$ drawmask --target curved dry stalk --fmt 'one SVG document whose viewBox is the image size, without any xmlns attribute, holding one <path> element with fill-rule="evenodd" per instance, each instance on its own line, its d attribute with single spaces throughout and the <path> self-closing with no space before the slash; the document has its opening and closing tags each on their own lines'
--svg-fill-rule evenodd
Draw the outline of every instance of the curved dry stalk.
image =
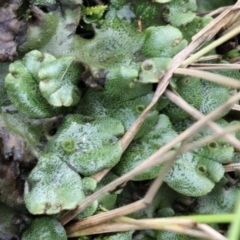
<svg viewBox="0 0 240 240">
<path fill-rule="evenodd" d="M 91 227 L 74 232 L 67 230 L 68 236 L 69 238 L 74 237 L 97 234 L 108 233 L 136 230 L 144 230 L 148 229 L 159 230 L 172 231 L 181 234 L 189 235 L 195 237 L 206 239 L 211 239 L 208 233 L 194 229 L 196 223 L 189 219 L 165 219 L 167 218 L 161 219 L 144 219 L 138 220 L 126 217 L 122 217 L 111 220 L 114 222 L 101 224 L 97 226 Z"/>
<path fill-rule="evenodd" d="M 196 225 L 197 224 L 193 221 L 189 222 L 183 219 L 176 219 L 172 218 L 167 220 L 167 218 L 163 219 L 138 219 L 128 218 L 124 217 L 122 221 L 126 223 L 127 223 L 141 227 L 143 228 L 141 229 L 148 229 L 161 230 L 170 231 L 182 234 L 193 236 L 202 236 L 201 238 L 207 239 L 211 239 L 209 235 L 207 233 L 205 234 L 201 231 L 194 229 Z"/>
<path fill-rule="evenodd" d="M 174 74 L 191 76 L 199 78 L 206 80 L 223 85 L 228 87 L 237 89 L 240 88 L 240 84 L 239 80 L 234 79 L 234 78 L 223 76 L 222 75 L 204 71 L 192 69 L 182 68 L 177 68 L 174 72 Z"/>
<path fill-rule="evenodd" d="M 168 98 L 170 100 L 192 116 L 193 117 L 198 120 L 204 118 L 205 115 L 200 112 L 188 103 L 181 97 L 174 93 L 166 89 L 165 94 Z M 240 142 L 237 138 L 232 135 L 227 134 L 227 135 L 223 137 L 226 138 L 234 147 L 236 149 L 239 151 L 240 151 Z M 209 121 L 207 124 L 212 130 L 218 133 L 219 132 L 224 129 L 212 121 Z"/>
<path fill-rule="evenodd" d="M 213 119 L 219 115 L 223 111 L 231 106 L 240 99 L 240 92 L 233 96 L 226 102 L 197 122 L 183 132 L 170 142 L 164 146 L 152 155 L 142 163 L 134 169 L 120 177 L 104 187 L 85 199 L 80 203 L 76 209 L 71 210 L 61 217 L 60 222 L 64 225 L 67 223 L 88 206 L 94 201 L 107 192 L 114 190 L 118 186 L 131 179 L 138 174 L 153 166 L 154 165 L 150 165 L 154 163 L 160 164 L 158 163 L 160 157 L 164 158 L 163 154 L 167 152 L 182 141 L 195 134 L 208 123 L 208 121 Z"/>
<path fill-rule="evenodd" d="M 240 69 L 240 65 L 238 64 L 208 64 L 204 63 L 200 64 L 196 63 L 193 63 L 188 66 L 188 68 L 189 68 L 197 70 L 217 70 L 221 69 L 220 70 L 224 69 L 228 70 L 232 69 L 236 70 L 234 69 Z"/>
<path fill-rule="evenodd" d="M 141 230 L 151 229 L 156 230 L 162 230 L 176 232 L 176 233 L 190 235 L 190 236 L 203 238 L 205 239 L 226 240 L 226 238 L 214 229 L 209 226 L 205 224 L 198 224 L 192 219 L 181 218 L 181 217 L 176 218 L 172 217 L 166 218 L 144 219 L 135 219 L 127 217 L 121 217 L 113 219 L 112 218 L 112 222 L 104 223 L 96 226 L 83 229 L 76 231 L 72 231 L 72 227 L 67 227 L 67 233 L 69 238 L 87 235 L 92 235 L 97 234 L 118 232 L 122 231 Z M 200 229 L 202 231 L 197 231 L 196 228 Z"/>
</svg>

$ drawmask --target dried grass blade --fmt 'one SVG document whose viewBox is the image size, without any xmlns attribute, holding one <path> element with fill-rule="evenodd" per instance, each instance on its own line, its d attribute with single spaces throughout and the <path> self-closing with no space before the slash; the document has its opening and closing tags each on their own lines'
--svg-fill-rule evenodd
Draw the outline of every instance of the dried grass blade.
<svg viewBox="0 0 240 240">
<path fill-rule="evenodd" d="M 228 239 L 214 229 L 208 225 L 204 224 L 197 224 L 197 228 L 198 228 L 208 234 L 208 237 L 209 235 L 211 239 L 220 240 L 226 240 Z"/>
<path fill-rule="evenodd" d="M 240 111 L 240 105 L 236 104 L 232 106 L 234 107 L 230 108 L 233 110 Z"/>
<path fill-rule="evenodd" d="M 229 172 L 238 171 L 240 170 L 240 163 L 234 163 L 236 164 L 232 163 L 234 164 L 229 164 L 224 166 L 225 172 Z"/>
<path fill-rule="evenodd" d="M 196 224 L 193 222 L 186 222 L 182 219 L 183 220 L 183 224 L 179 223 L 175 223 L 175 221 L 173 218 L 169 221 L 164 222 L 162 221 L 157 221 L 154 219 L 139 219 L 141 220 L 134 219 L 130 219 L 128 222 L 137 226 L 139 226 L 143 228 L 143 229 L 147 229 L 162 230 L 174 232 L 181 234 L 188 235 L 196 237 L 200 237 L 206 239 L 211 239 L 209 235 L 208 234 L 201 231 L 199 231 L 195 229 L 194 228 Z"/>
<path fill-rule="evenodd" d="M 199 70 L 182 68 L 179 68 L 174 71 L 174 74 L 191 76 L 199 78 L 206 80 L 223 85 L 232 88 L 236 88 L 236 89 L 240 88 L 240 81 L 233 78 L 228 77 L 217 74 Z"/>
<path fill-rule="evenodd" d="M 68 238 L 72 238 L 74 237 L 91 235 L 107 233 L 121 232 L 124 231 L 140 230 L 143 229 L 139 226 L 131 225 L 132 224 L 120 223 L 104 223 L 97 226 L 91 227 L 84 229 L 83 229 L 70 233 L 69 234 L 67 230 Z"/>
<path fill-rule="evenodd" d="M 198 64 L 194 63 L 189 65 L 189 68 L 197 70 L 209 70 L 224 69 L 228 70 L 233 69 L 240 69 L 240 64 Z"/>
<path fill-rule="evenodd" d="M 181 234 L 189 235 L 195 237 L 206 239 L 211 239 L 208 235 L 202 231 L 199 231 L 195 229 L 190 228 L 180 224 L 176 224 L 172 223 L 172 224 L 167 223 L 157 224 L 151 223 L 151 219 L 147 219 L 149 220 L 144 220 L 150 222 L 146 224 L 146 225 L 142 222 L 138 224 L 134 224 L 120 223 L 122 222 L 118 221 L 115 223 L 107 223 L 92 227 L 84 229 L 68 234 L 68 238 L 72 238 L 74 237 L 91 235 L 107 233 L 121 232 L 125 231 L 140 230 L 145 230 L 149 229 L 158 230 L 172 231 Z"/>
</svg>

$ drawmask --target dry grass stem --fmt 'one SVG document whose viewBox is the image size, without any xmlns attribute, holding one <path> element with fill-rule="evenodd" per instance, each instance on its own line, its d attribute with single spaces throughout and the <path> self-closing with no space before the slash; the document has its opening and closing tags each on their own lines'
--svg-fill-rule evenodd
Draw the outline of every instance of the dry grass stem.
<svg viewBox="0 0 240 240">
<path fill-rule="evenodd" d="M 233 69 L 240 69 L 240 65 L 238 64 L 198 64 L 194 63 L 189 65 L 189 68 L 198 70 L 202 69 L 200 70 L 213 70 L 224 69 L 228 70 Z"/>
<path fill-rule="evenodd" d="M 206 224 L 197 224 L 197 227 L 201 230 L 208 234 L 210 237 L 210 239 L 219 240 L 227 240 L 227 238 L 225 237 L 217 231 L 208 225 Z"/>
<path fill-rule="evenodd" d="M 195 229 L 196 223 L 190 219 L 172 218 L 144 219 L 138 220 L 127 217 L 120 217 L 112 220 L 112 222 L 100 224 L 100 225 L 79 230 L 75 231 L 70 227 L 67 228 L 68 237 L 74 237 L 86 235 L 90 235 L 104 233 L 109 233 L 125 231 L 136 230 L 147 230 L 145 229 L 162 230 L 171 231 L 182 234 L 186 234 L 195 237 L 200 237 L 206 239 L 210 239 L 208 233 L 204 233 L 203 231 L 199 231 Z"/>
<path fill-rule="evenodd" d="M 107 169 L 105 169 L 91 176 L 91 177 L 97 181 L 98 182 L 100 182 L 105 175 L 112 169 L 109 168 Z"/>
<path fill-rule="evenodd" d="M 234 164 L 229 164 L 224 166 L 225 172 L 229 172 L 238 171 L 240 170 L 240 163 L 234 163 L 236 164 L 232 163 Z"/>
<path fill-rule="evenodd" d="M 138 201 L 127 205 L 122 207 L 120 207 L 110 211 L 97 214 L 86 218 L 82 220 L 75 223 L 70 224 L 67 228 L 67 231 L 70 233 L 74 232 L 78 230 L 83 229 L 97 225 L 108 221 L 112 219 L 138 211 L 143 209 L 147 207 L 146 204 L 143 199 L 142 199 Z"/>
<path fill-rule="evenodd" d="M 218 138 L 226 135 L 226 134 L 235 132 L 239 130 L 240 130 L 240 123 L 226 128 L 213 135 L 208 136 L 201 139 L 190 144 L 186 145 L 181 148 L 183 148 L 182 151 L 184 152 L 191 151 L 191 150 L 202 146 L 217 139 Z"/>
<path fill-rule="evenodd" d="M 157 192 L 161 186 L 167 174 L 171 168 L 179 153 L 178 150 L 176 151 L 174 151 L 174 155 L 166 164 L 159 175 L 153 182 L 147 192 L 145 196 L 144 195 L 144 200 L 146 204 L 150 205 L 152 202 Z M 180 148 L 179 149 L 180 151 Z"/>
<path fill-rule="evenodd" d="M 229 60 L 229 61 L 231 64 L 240 64 L 240 57 L 233 58 Z M 237 47 L 238 48 L 238 47 Z M 239 50 L 239 49 L 238 50 Z"/>
<path fill-rule="evenodd" d="M 182 227 L 186 227 L 191 228 L 196 227 L 196 222 L 190 219 L 176 219 L 172 218 L 170 219 L 166 218 L 144 219 L 135 219 L 127 217 L 122 217 L 115 220 L 114 218 L 113 221 L 116 222 L 126 223 L 130 224 L 143 227 L 145 229 L 157 229 L 159 230 L 163 228 L 164 227 L 174 225 L 178 225 Z"/>
<path fill-rule="evenodd" d="M 127 222 L 134 225 L 142 227 L 142 229 L 150 229 L 159 230 L 172 231 L 178 233 L 192 236 L 199 237 L 206 239 L 211 239 L 209 235 L 207 233 L 205 234 L 201 231 L 194 229 L 196 225 L 197 224 L 193 221 L 189 222 L 184 220 L 185 219 L 181 219 L 180 222 L 176 223 L 176 219 L 172 218 L 170 219 L 172 220 L 164 221 L 167 219 L 144 219 L 138 220 L 136 219 L 126 218 Z"/>
<path fill-rule="evenodd" d="M 198 238 L 203 239 L 212 240 L 214 240 L 207 235 L 207 234 L 202 231 L 194 230 L 196 229 L 186 228 L 179 225 L 172 225 L 174 226 L 169 225 L 165 225 L 162 229 L 157 229 L 159 230 L 163 230 L 173 232 L 180 234 L 182 234 Z"/>
<path fill-rule="evenodd" d="M 210 55 L 201 57 L 194 62 L 197 63 L 195 62 L 200 62 L 205 61 L 203 62 L 207 61 L 219 59 L 222 59 L 222 55 L 214 54 L 216 55 Z"/>
<path fill-rule="evenodd" d="M 117 219 L 116 220 L 118 221 L 107 223 L 101 224 L 97 226 L 91 227 L 77 231 L 72 233 L 68 233 L 68 237 L 70 238 L 74 237 L 90 235 L 106 233 L 110 233 L 126 231 L 137 230 L 145 230 L 149 229 L 158 230 L 172 231 L 178 233 L 200 238 L 205 239 L 211 239 L 208 234 L 207 234 L 202 231 L 197 230 L 186 226 L 184 225 L 193 225 L 193 223 L 189 222 L 188 224 L 183 221 L 183 224 L 179 223 L 173 223 L 175 222 L 173 219 L 172 223 L 164 223 L 164 222 L 156 224 L 155 222 L 150 222 L 154 219 L 145 219 L 145 225 L 143 221 L 142 221 L 138 223 L 138 220 L 135 220 L 135 224 L 131 223 L 126 223 L 122 222 Z"/>
<path fill-rule="evenodd" d="M 83 229 L 80 230 L 75 232 L 70 233 L 69 234 L 67 230 L 68 238 L 71 238 L 81 236 L 93 235 L 97 234 L 110 233 L 126 231 L 139 230 L 141 230 L 141 227 L 129 224 L 123 223 L 104 223 L 96 226 Z"/>
<path fill-rule="evenodd" d="M 199 78 L 210 81 L 216 83 L 233 88 L 240 88 L 240 81 L 233 78 L 227 77 L 222 75 L 204 71 L 192 69 L 184 68 L 179 68 L 174 71 L 174 74 L 191 76 Z"/>
<path fill-rule="evenodd" d="M 240 111 L 240 105 L 237 104 L 233 105 L 234 106 L 230 109 L 237 111 Z"/>
<path fill-rule="evenodd" d="M 193 69 L 183 68 L 177 68 L 174 72 L 174 74 L 182 75 L 186 76 L 185 75 L 199 78 L 223 85 L 232 88 L 240 88 L 240 82 L 237 80 L 233 78 L 223 76 L 223 75 L 207 72 Z"/>
<path fill-rule="evenodd" d="M 114 222 L 118 222 L 132 224 L 140 225 L 141 222 L 144 222 L 142 223 L 148 222 L 152 224 L 153 225 L 157 224 L 161 225 L 166 224 L 179 224 L 183 226 L 191 227 L 195 227 L 196 226 L 196 222 L 194 220 L 190 219 L 180 218 L 182 217 L 176 218 L 172 217 L 164 218 L 144 219 L 135 219 L 128 217 L 121 217 L 119 218 L 113 219 Z"/>
<path fill-rule="evenodd" d="M 204 118 L 205 115 L 200 112 L 192 106 L 185 101 L 184 99 L 172 92 L 166 89 L 165 94 L 173 103 L 177 105 L 192 116 L 193 117 L 198 120 Z M 236 149 L 240 151 L 240 142 L 237 138 L 232 135 L 227 134 L 225 137 L 234 147 Z M 221 131 L 222 129 L 221 127 L 212 121 L 209 121 L 207 124 L 210 128 L 217 133 Z"/>
<path fill-rule="evenodd" d="M 239 26 L 239 19 L 238 19 L 240 15 L 239 8 L 239 7 L 235 10 L 239 10 L 234 12 L 236 13 L 233 15 L 232 16 L 231 20 L 227 23 L 229 24 L 226 24 L 224 28 L 225 30 L 220 33 L 219 36 L 223 36 L 227 34 L 232 30 L 238 26 Z"/>
</svg>

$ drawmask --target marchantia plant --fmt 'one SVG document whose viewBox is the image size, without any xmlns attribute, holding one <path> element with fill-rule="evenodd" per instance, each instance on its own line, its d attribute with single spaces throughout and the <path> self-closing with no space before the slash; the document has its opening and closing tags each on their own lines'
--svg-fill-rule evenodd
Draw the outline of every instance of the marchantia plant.
<svg viewBox="0 0 240 240">
<path fill-rule="evenodd" d="M 201 17 L 198 12 L 208 11 L 224 5 L 234 4 L 234 1 L 223 1 L 169 0 L 162 1 L 132 0 L 22 0 L 5 1 L 0 2 L 0 86 L 1 102 L 0 123 L 1 145 L 0 178 L 0 239 L 43 239 L 47 240 L 60 239 L 68 239 L 68 235 L 60 220 L 64 213 L 77 207 L 84 199 L 114 180 L 132 170 L 194 123 L 193 118 L 163 95 L 148 113 L 143 124 L 126 150 L 121 139 L 151 102 L 160 78 L 164 75 L 172 63 L 174 56 L 188 46 L 192 37 L 214 19 L 207 16 Z M 179 155 L 165 178 L 164 183 L 158 191 L 151 206 L 130 216 L 138 219 L 168 217 L 186 215 L 232 213 L 237 201 L 239 173 L 229 174 L 225 172 L 225 164 L 240 162 L 239 154 L 225 138 L 219 138 L 203 146 Z M 191 105 L 206 115 L 221 105 L 236 93 L 235 89 L 208 81 L 200 77 L 173 75 L 168 88 L 173 90 Z M 74 218 L 82 219 L 129 204 L 143 197 L 152 181 L 161 174 L 166 163 L 162 163 L 136 175 L 124 186 L 106 193 L 92 203 Z M 164 240 L 173 239 L 177 240 L 202 239 L 167 231 L 148 230 L 134 231 L 129 231 L 95 235 L 87 234 L 75 239 L 113 240 L 152 239 Z M 219 114 L 216 123 L 223 128 L 231 126 L 238 120 L 230 115 L 228 109 Z M 240 80 L 239 70 L 221 70 L 211 70 L 210 72 Z M 224 54 L 224 60 L 207 60 L 206 63 L 229 63 L 231 57 L 239 54 L 231 49 Z M 196 141 L 214 133 L 208 126 L 195 135 L 192 141 Z M 101 181 L 97 180 L 97 174 L 107 169 L 106 175 Z M 177 144 L 168 153 L 178 151 L 182 144 Z M 237 131 L 234 135 L 240 141 L 240 135 Z M 218 229 L 222 227 L 215 224 L 213 228 Z"/>
</svg>

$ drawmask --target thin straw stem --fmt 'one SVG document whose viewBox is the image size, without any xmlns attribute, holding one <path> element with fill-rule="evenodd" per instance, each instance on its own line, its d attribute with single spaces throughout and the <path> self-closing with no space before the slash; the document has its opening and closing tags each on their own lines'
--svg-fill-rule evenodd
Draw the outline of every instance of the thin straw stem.
<svg viewBox="0 0 240 240">
<path fill-rule="evenodd" d="M 228 77 L 217 74 L 204 71 L 192 69 L 177 68 L 174 72 L 174 74 L 185 75 L 191 76 L 203 79 L 216 83 L 233 88 L 240 88 L 240 81 L 233 78 Z"/>
<path fill-rule="evenodd" d="M 204 224 L 198 224 L 197 227 L 208 234 L 210 237 L 210 239 L 219 240 L 226 240 L 228 239 L 214 229 L 208 225 Z"/>
<path fill-rule="evenodd" d="M 228 70 L 231 69 L 235 69 L 239 70 L 240 68 L 240 64 L 204 64 L 206 63 L 198 64 L 194 63 L 189 65 L 189 68 L 197 70 L 216 70 L 220 69 L 220 70 L 224 69 Z"/>
</svg>

